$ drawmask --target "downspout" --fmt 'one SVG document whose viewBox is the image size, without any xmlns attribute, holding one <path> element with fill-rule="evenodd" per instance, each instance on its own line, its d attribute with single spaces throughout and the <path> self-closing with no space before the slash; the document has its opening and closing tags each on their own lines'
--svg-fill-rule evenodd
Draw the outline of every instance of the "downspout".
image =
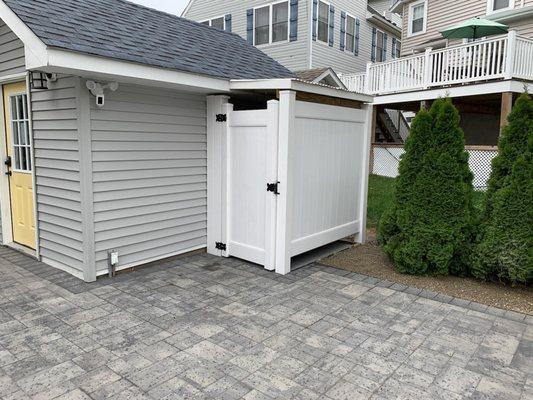
<svg viewBox="0 0 533 400">
<path fill-rule="evenodd" d="M 313 68 L 313 0 L 308 0 L 309 4 L 308 10 L 309 12 L 309 51 L 308 49 L 309 55 L 309 64 L 308 68 L 311 69 Z"/>
</svg>

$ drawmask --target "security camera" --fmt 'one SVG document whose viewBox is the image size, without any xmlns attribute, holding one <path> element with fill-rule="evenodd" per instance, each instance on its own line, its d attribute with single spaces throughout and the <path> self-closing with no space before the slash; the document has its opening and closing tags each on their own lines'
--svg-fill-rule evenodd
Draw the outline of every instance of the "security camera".
<svg viewBox="0 0 533 400">
<path fill-rule="evenodd" d="M 96 105 L 99 107 L 103 107 L 105 104 L 105 95 L 103 94 L 101 94 L 96 96 Z"/>
<path fill-rule="evenodd" d="M 114 91 L 118 90 L 118 86 L 119 86 L 117 82 L 111 82 L 106 84 L 102 84 L 94 81 L 87 81 L 86 86 L 96 98 L 96 106 L 102 108 L 105 104 L 105 90 L 109 89 L 114 92 Z"/>
</svg>

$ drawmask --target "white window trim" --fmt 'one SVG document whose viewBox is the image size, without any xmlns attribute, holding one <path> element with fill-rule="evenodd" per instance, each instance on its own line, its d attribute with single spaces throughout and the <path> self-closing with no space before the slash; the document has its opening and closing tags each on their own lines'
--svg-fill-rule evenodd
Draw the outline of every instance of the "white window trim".
<svg viewBox="0 0 533 400">
<path fill-rule="evenodd" d="M 354 19 L 354 50 L 349 53 L 353 54 L 354 52 L 356 47 L 357 39 L 357 21 L 358 19 L 353 15 L 347 12 L 346 11 L 346 16 L 344 30 L 344 50 L 342 51 L 348 52 L 347 47 L 347 25 L 348 17 Z"/>
<path fill-rule="evenodd" d="M 316 42 L 329 46 L 330 35 L 330 31 L 329 27 L 331 22 L 330 20 L 331 8 L 331 3 L 327 1 L 322 0 L 318 0 L 317 7 L 317 11 L 316 32 Z M 323 41 L 319 39 L 318 35 L 319 13 L 320 7 L 320 3 L 324 3 L 328 6 L 328 10 L 327 17 L 328 18 L 327 25 L 327 37 L 326 41 Z"/>
<path fill-rule="evenodd" d="M 409 5 L 408 18 L 408 37 L 411 37 L 421 35 L 426 33 L 427 27 L 427 23 L 428 7 L 427 0 L 421 0 L 414 2 Z M 412 29 L 413 17 L 413 11 L 415 7 L 420 5 L 424 3 L 424 16 L 423 27 L 422 31 L 413 33 Z"/>
<path fill-rule="evenodd" d="M 212 21 L 218 19 L 222 18 L 223 22 L 223 29 L 225 32 L 226 28 L 226 22 L 225 15 L 221 16 L 219 16 L 204 20 L 198 22 L 202 24 L 206 22 L 209 22 L 209 27 L 212 27 Z"/>
<path fill-rule="evenodd" d="M 253 40 L 254 46 L 259 48 L 286 43 L 290 42 L 290 4 L 288 0 L 282 0 L 267 4 L 265 4 L 253 8 Z M 277 5 L 278 4 L 287 3 L 287 40 L 273 42 L 273 6 Z M 269 42 L 260 45 L 256 45 L 256 10 L 259 9 L 265 8 L 269 6 Z"/>
<path fill-rule="evenodd" d="M 487 15 L 493 14 L 505 11 L 511 10 L 515 8 L 515 0 L 509 0 L 509 5 L 508 7 L 496 10 L 494 10 L 494 0 L 487 0 Z"/>
<path fill-rule="evenodd" d="M 15 139 L 13 136 L 15 133 L 14 124 L 21 122 L 27 122 L 28 135 L 32 135 L 31 134 L 30 129 L 30 119 L 28 107 L 28 98 L 27 92 L 19 92 L 9 95 L 9 108 L 11 127 L 11 136 L 12 165 L 11 168 L 13 172 L 25 174 L 32 174 L 34 168 L 33 164 L 31 138 L 28 136 L 28 143 L 24 144 L 15 144 Z M 26 111 L 28 118 L 21 119 L 13 118 L 12 111 L 13 103 L 13 99 L 19 96 L 26 96 L 25 103 Z M 24 169 L 16 168 L 17 154 L 17 147 L 24 149 L 25 152 L 27 148 L 29 150 L 26 154 L 27 160 L 30 164 L 31 169 Z"/>
</svg>

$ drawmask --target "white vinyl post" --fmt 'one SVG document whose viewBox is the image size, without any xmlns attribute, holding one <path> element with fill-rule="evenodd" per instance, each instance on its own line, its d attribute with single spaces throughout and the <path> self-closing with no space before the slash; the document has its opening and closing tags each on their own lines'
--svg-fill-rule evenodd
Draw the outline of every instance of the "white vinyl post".
<svg viewBox="0 0 533 400">
<path fill-rule="evenodd" d="M 515 66 L 516 49 L 517 33 L 515 30 L 511 30 L 508 32 L 507 45 L 507 51 L 505 52 L 506 56 L 505 70 L 504 79 L 512 79 L 514 74 L 514 64 Z"/>
<path fill-rule="evenodd" d="M 229 100 L 229 96 L 221 95 L 216 95 L 212 96 L 207 96 L 207 253 L 219 256 L 225 255 L 216 248 L 216 243 L 219 242 L 225 243 L 226 231 L 225 233 L 226 206 L 226 200 L 224 197 L 227 189 L 223 186 L 226 181 L 226 161 L 224 157 L 226 144 L 226 139 L 228 126 L 227 122 L 217 122 L 216 117 L 219 114 L 227 114 L 227 107 Z"/>
<path fill-rule="evenodd" d="M 424 66 L 424 84 L 423 82 L 424 89 L 426 89 L 430 87 L 432 78 L 432 59 L 431 55 L 432 49 L 430 46 L 428 49 L 427 47 L 425 51 Z"/>
<path fill-rule="evenodd" d="M 270 159 L 267 162 L 267 183 L 273 183 L 278 182 L 278 143 L 279 121 L 279 102 L 275 100 L 270 100 L 267 104 L 268 117 L 267 128 L 267 155 Z M 277 215 L 277 195 L 267 191 L 266 219 L 265 246 L 266 259 L 265 260 L 265 269 L 271 271 L 275 270 L 276 262 L 276 237 Z"/>
<path fill-rule="evenodd" d="M 372 62 L 368 62 L 366 66 L 366 71 L 364 85 L 364 93 L 366 94 L 370 94 L 371 84 L 371 76 L 370 78 Z"/>
<path fill-rule="evenodd" d="M 280 274 L 284 275 L 290 273 L 291 255 L 291 247 L 290 249 L 292 231 L 291 226 L 292 211 L 291 207 L 292 199 L 291 183 L 292 185 L 291 161 L 293 149 L 291 143 L 295 125 L 296 92 L 292 91 L 281 91 L 279 97 L 279 126 L 278 159 L 278 179 L 280 183 L 279 187 L 280 195 L 278 196 L 277 217 L 276 242 L 276 264 L 275 271 Z"/>
<path fill-rule="evenodd" d="M 359 197 L 358 201 L 359 203 L 359 217 L 360 223 L 359 232 L 355 240 L 359 243 L 366 243 L 366 237 L 367 212 L 368 196 L 368 187 L 370 171 L 370 164 L 371 142 L 374 111 L 374 106 L 371 104 L 367 104 L 363 106 L 363 110 L 365 113 L 365 120 L 364 133 L 362 163 Z"/>
</svg>

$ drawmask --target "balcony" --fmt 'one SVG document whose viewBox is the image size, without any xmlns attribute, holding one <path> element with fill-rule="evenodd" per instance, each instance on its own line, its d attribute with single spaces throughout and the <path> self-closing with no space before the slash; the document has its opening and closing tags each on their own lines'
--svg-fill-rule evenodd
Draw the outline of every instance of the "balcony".
<svg viewBox="0 0 533 400">
<path fill-rule="evenodd" d="M 511 31 L 509 34 L 437 50 L 427 49 L 426 52 L 396 59 L 387 62 L 368 64 L 366 72 L 357 74 L 347 74 L 339 76 L 349 91 L 373 95 L 382 95 L 412 91 L 416 91 L 439 87 L 446 87 L 498 80 L 516 79 L 520 80 L 533 81 L 533 39 L 517 36 L 515 31 Z"/>
</svg>

